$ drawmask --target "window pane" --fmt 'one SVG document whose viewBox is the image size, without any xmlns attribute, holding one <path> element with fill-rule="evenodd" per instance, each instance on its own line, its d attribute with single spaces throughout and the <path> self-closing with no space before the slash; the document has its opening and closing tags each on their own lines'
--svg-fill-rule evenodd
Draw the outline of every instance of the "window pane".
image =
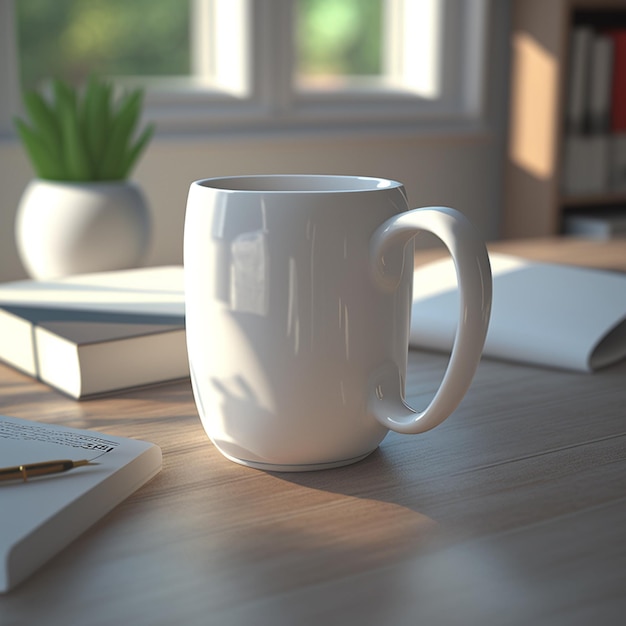
<svg viewBox="0 0 626 626">
<path fill-rule="evenodd" d="M 181 76 L 190 74 L 190 3 L 184 0 L 19 0 L 15 3 L 18 26 L 18 41 L 20 61 L 20 75 L 23 87 L 32 87 L 53 76 L 61 77 L 72 82 L 81 82 L 91 71 L 106 75 Z"/>
<path fill-rule="evenodd" d="M 382 8 L 383 0 L 296 0 L 296 46 L 297 54 L 296 81 L 301 86 L 332 87 L 344 82 L 347 77 L 378 76 L 382 75 Z"/>
</svg>

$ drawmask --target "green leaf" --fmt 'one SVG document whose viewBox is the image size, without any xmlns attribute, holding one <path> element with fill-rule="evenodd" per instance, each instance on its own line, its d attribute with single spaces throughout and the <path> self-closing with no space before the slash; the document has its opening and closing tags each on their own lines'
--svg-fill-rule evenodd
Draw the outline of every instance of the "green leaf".
<svg viewBox="0 0 626 626">
<path fill-rule="evenodd" d="M 124 177 L 124 165 L 125 157 L 129 149 L 131 138 L 139 117 L 143 95 L 141 90 L 135 90 L 126 96 L 121 103 L 111 122 L 111 129 L 104 154 L 99 169 L 101 179 L 119 179 Z"/>
<path fill-rule="evenodd" d="M 63 109 L 61 112 L 61 127 L 63 150 L 63 162 L 65 166 L 67 175 L 73 180 L 82 181 L 92 180 L 94 178 L 90 160 L 77 116 L 73 113 L 71 109 Z"/>
<path fill-rule="evenodd" d="M 132 170 L 138 158 L 153 135 L 155 128 L 155 124 L 149 124 L 144 130 L 136 141 L 127 153 L 123 163 L 123 174 L 124 178 L 127 178 Z"/>
<path fill-rule="evenodd" d="M 23 99 L 26 110 L 31 120 L 33 126 L 33 130 L 38 133 L 41 139 L 46 145 L 51 154 L 60 159 L 62 154 L 60 145 L 61 137 L 59 123 L 52 109 L 42 96 L 36 92 L 31 91 L 24 93 Z"/>
<path fill-rule="evenodd" d="M 112 88 L 110 84 L 103 82 L 92 76 L 89 80 L 86 90 L 84 100 L 82 122 L 84 135 L 89 156 L 94 168 L 94 176 L 99 177 L 99 162 L 104 152 L 110 127 Z"/>
<path fill-rule="evenodd" d="M 50 104 L 37 92 L 28 92 L 24 94 L 25 107 L 31 120 L 30 126 L 17 117 L 15 123 L 26 151 L 38 176 L 51 179 L 84 181 L 91 180 L 120 180 L 126 178 L 154 132 L 154 126 L 147 127 L 137 139 L 133 139 L 141 113 L 143 94 L 141 89 L 134 90 L 123 97 L 116 108 L 113 102 L 113 85 L 93 76 L 89 80 L 81 98 L 76 89 L 60 80 L 52 80 L 53 98 Z"/>
<path fill-rule="evenodd" d="M 40 178 L 47 179 L 61 180 L 65 178 L 62 165 L 56 156 L 49 151 L 48 147 L 38 134 L 22 120 L 19 118 L 15 118 L 14 122 L 19 135 L 35 171 L 36 175 Z"/>
<path fill-rule="evenodd" d="M 91 160 L 87 151 L 79 119 L 77 90 L 57 79 L 52 82 L 55 99 L 54 111 L 59 121 L 61 137 L 62 157 L 66 178 L 71 180 L 82 181 L 93 179 Z"/>
<path fill-rule="evenodd" d="M 74 116 L 76 116 L 77 102 L 77 95 L 75 90 L 67 84 L 57 78 L 52 81 L 55 102 L 54 113 L 60 118 L 64 111 L 68 111 Z"/>
</svg>

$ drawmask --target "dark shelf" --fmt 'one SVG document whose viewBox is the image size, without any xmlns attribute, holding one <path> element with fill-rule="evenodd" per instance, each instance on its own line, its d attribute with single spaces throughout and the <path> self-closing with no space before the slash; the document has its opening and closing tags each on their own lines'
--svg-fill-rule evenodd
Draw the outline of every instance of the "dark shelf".
<svg viewBox="0 0 626 626">
<path fill-rule="evenodd" d="M 612 7 L 608 8 L 599 7 L 592 9 L 580 9 L 572 11 L 572 21 L 574 26 L 585 25 L 600 30 L 619 28 L 626 28 L 626 6 L 621 9 Z"/>
</svg>

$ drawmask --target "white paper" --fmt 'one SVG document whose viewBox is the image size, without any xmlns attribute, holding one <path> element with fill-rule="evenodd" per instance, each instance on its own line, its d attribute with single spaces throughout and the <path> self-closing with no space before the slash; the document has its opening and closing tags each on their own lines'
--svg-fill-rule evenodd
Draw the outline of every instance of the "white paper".
<svg viewBox="0 0 626 626">
<path fill-rule="evenodd" d="M 98 464 L 80 467 L 58 474 L 35 478 L 28 481 L 0 481 L 0 592 L 6 591 L 19 582 L 158 472 L 161 466 L 161 451 L 156 445 L 147 442 L 111 436 L 91 431 L 73 429 L 0 415 L 0 467 L 7 467 L 56 460 L 93 460 Z"/>
<path fill-rule="evenodd" d="M 184 315 L 184 301 L 183 270 L 182 266 L 163 266 L 78 275 L 65 278 L 46 281 L 22 280 L 0 285 L 0 304 L 5 303 L 27 305 L 31 304 L 44 307 L 71 308 L 75 310 L 89 310 L 158 315 Z"/>
<path fill-rule="evenodd" d="M 626 357 L 626 275 L 607 271 L 529 261 L 508 255 L 490 254 L 493 280 L 493 305 L 489 329 L 484 349 L 484 356 L 550 367 L 590 372 Z M 459 305 L 455 269 L 449 258 L 417 268 L 414 275 L 414 290 L 410 340 L 413 347 L 447 351 L 451 350 L 459 315 Z"/>
</svg>

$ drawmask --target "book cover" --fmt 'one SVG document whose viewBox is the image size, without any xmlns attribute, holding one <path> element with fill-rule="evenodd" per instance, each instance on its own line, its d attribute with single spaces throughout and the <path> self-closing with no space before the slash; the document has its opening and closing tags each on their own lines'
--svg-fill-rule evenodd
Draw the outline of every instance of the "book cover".
<svg viewBox="0 0 626 626">
<path fill-rule="evenodd" d="M 614 52 L 611 91 L 611 118 L 612 146 L 610 179 L 612 188 L 616 190 L 626 190 L 626 27 L 608 30 L 607 35 L 612 39 Z"/>
<path fill-rule="evenodd" d="M 626 28 L 609 30 L 606 35 L 612 39 L 614 50 L 612 79 L 611 96 L 611 130 L 616 133 L 622 133 L 626 132 Z"/>
<path fill-rule="evenodd" d="M 483 353 L 487 357 L 547 367 L 584 372 L 594 372 L 626 357 L 626 275 L 608 271 L 547 263 L 532 262 L 510 255 L 490 254 L 493 277 L 493 303 L 490 324 Z M 414 347 L 449 352 L 452 347 L 458 322 L 459 302 L 455 270 L 450 258 L 418 267 L 414 274 L 414 288 L 410 340 Z"/>
<path fill-rule="evenodd" d="M 100 273 L 50 281 L 19 281 L 0 285 L 0 359 L 18 369 L 77 399 L 114 391 L 188 377 L 189 373 L 184 330 L 184 299 L 181 267 L 175 266 Z"/>
<path fill-rule="evenodd" d="M 7 416 L 0 416 L 0 466 L 5 467 L 63 459 L 76 461 L 89 460 L 95 463 L 67 471 L 62 474 L 34 478 L 27 481 L 0 481 L 0 568 L 0 592 L 6 592 L 20 583 L 103 516 L 158 473 L 162 464 L 162 455 L 159 447 L 149 442 L 108 435 L 97 432 L 41 423 Z"/>
<path fill-rule="evenodd" d="M 593 36 L 591 50 L 591 63 L 589 105 L 589 130 L 593 133 L 608 134 L 611 127 L 611 102 L 613 71 L 614 41 L 611 37 L 600 33 Z"/>
<path fill-rule="evenodd" d="M 591 49 L 594 35 L 593 30 L 587 26 L 577 26 L 571 30 L 570 41 L 567 88 L 566 111 L 566 130 L 568 134 L 578 134 L 583 132 L 588 105 L 588 86 L 590 70 Z"/>
</svg>

